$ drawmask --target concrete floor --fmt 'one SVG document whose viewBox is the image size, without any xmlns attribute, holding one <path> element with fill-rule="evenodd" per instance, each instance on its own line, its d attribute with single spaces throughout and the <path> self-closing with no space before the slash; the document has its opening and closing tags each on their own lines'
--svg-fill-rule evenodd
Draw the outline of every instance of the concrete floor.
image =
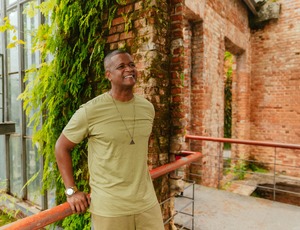
<svg viewBox="0 0 300 230">
<path fill-rule="evenodd" d="M 272 201 L 260 198 L 251 197 L 197 185 L 195 185 L 195 197 L 194 230 L 300 230 L 300 207 Z M 188 215 L 177 214 L 175 217 L 175 223 L 182 225 L 184 223 L 188 221 L 185 229 L 192 229 L 192 224 Z M 182 209 L 187 204 L 189 200 L 183 197 L 177 197 L 175 203 L 176 210 Z M 192 196 L 192 186 L 185 190 L 183 195 L 190 197 Z M 183 209 L 184 212 L 191 213 L 191 205 Z"/>
</svg>

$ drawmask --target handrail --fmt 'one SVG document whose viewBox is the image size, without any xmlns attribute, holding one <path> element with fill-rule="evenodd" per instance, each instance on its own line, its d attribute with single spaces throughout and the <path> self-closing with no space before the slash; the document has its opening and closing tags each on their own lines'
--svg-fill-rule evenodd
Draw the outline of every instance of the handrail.
<svg viewBox="0 0 300 230">
<path fill-rule="evenodd" d="M 11 230 L 36 230 L 42 228 L 55 222 L 64 219 L 64 218 L 73 214 L 68 202 L 64 203 L 47 210 L 42 211 L 38 213 L 19 220 L 4 226 L 0 229 Z M 175 161 L 150 170 L 150 174 L 152 179 L 154 179 L 173 171 L 181 167 L 182 166 L 197 160 L 203 155 L 200 152 L 182 151 L 183 157 L 180 159 Z"/>
<path fill-rule="evenodd" d="M 250 172 L 246 169 L 236 168 L 232 171 L 232 166 L 229 160 L 229 166 L 220 166 L 224 161 L 219 161 L 217 166 L 220 174 L 223 169 L 229 170 L 234 173 L 239 173 L 244 174 L 255 175 L 259 177 L 260 182 L 256 181 L 257 182 L 255 186 L 257 188 L 265 189 L 273 191 L 273 200 L 276 201 L 276 192 L 282 192 L 292 194 L 300 194 L 288 189 L 279 189 L 277 185 L 278 185 L 279 181 L 285 181 L 284 176 L 285 174 L 289 175 L 289 183 L 293 181 L 292 177 L 297 177 L 288 173 L 287 174 L 284 167 L 287 167 L 289 171 L 294 170 L 299 170 L 299 166 L 289 164 L 283 161 L 277 154 L 277 148 L 293 149 L 299 152 L 300 148 L 300 144 L 290 144 L 274 142 L 260 141 L 246 140 L 223 138 L 202 136 L 190 135 L 185 136 L 186 141 L 189 140 L 219 142 L 229 143 L 250 145 L 268 147 L 274 148 L 274 152 L 271 157 L 271 162 L 267 160 L 262 164 L 256 159 L 241 159 L 238 155 L 234 155 L 235 158 L 231 158 L 231 152 L 229 156 L 224 154 L 222 159 L 236 159 L 234 160 L 240 159 L 244 162 L 248 162 L 250 164 L 257 164 L 259 167 L 269 165 L 265 167 L 269 172 L 270 169 L 273 173 L 273 181 L 269 181 L 271 180 L 267 178 L 266 182 L 272 184 L 273 182 L 273 188 L 267 186 L 259 185 L 262 181 L 262 173 L 254 170 L 250 170 L 253 172 Z M 201 174 L 190 173 L 189 175 L 201 177 L 202 180 L 205 176 Z M 223 178 L 218 176 L 218 186 L 220 186 L 220 183 Z M 235 177 L 231 178 L 233 179 L 225 178 L 225 183 L 230 182 L 226 179 L 235 180 Z M 209 157 L 211 154 L 207 153 L 206 157 Z M 293 179 L 296 181 L 299 181 L 297 179 Z M 244 185 L 243 182 L 239 184 Z M 268 175 L 269 178 L 272 175 Z"/>
<path fill-rule="evenodd" d="M 189 135 L 185 135 L 186 140 L 187 139 L 198 140 L 202 140 L 219 142 L 234 143 L 238 144 L 257 145 L 269 147 L 290 148 L 288 149 L 300 149 L 300 145 L 294 144 L 287 144 L 275 142 L 258 141 L 246 140 L 224 138 L 220 138 L 203 136 Z"/>
</svg>

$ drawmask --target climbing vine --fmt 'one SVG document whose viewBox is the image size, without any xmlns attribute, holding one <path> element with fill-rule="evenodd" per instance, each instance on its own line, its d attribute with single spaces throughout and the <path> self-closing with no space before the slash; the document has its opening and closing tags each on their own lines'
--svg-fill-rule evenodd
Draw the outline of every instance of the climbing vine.
<svg viewBox="0 0 300 230">
<path fill-rule="evenodd" d="M 50 189 L 55 187 L 57 203 L 65 202 L 64 188 L 62 180 L 55 162 L 54 148 L 56 141 L 67 122 L 79 106 L 93 97 L 107 90 L 108 84 L 104 76 L 103 61 L 107 34 L 118 7 L 126 2 L 122 0 L 99 0 L 91 1 L 49 0 L 37 6 L 46 18 L 51 18 L 51 22 L 40 25 L 35 35 L 34 48 L 41 53 L 41 64 L 28 70 L 25 77 L 26 88 L 20 97 L 24 102 L 24 108 L 28 116 L 32 115 L 29 122 L 34 128 L 33 142 L 39 146 L 38 150 L 44 156 L 43 190 Z M 82 190 L 89 193 L 86 142 L 77 146 L 72 152 L 73 169 L 77 186 Z M 65 219 L 61 225 L 66 229 L 90 229 L 90 223 L 89 212 L 81 215 L 73 215 Z"/>
</svg>

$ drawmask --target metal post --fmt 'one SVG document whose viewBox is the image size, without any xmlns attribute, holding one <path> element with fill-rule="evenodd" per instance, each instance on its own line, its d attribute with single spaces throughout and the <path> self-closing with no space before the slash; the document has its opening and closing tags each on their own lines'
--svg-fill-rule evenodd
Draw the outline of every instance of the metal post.
<svg viewBox="0 0 300 230">
<path fill-rule="evenodd" d="M 273 199 L 275 202 L 276 198 L 276 159 L 277 153 L 277 149 L 275 146 L 274 151 L 274 168 L 273 166 L 274 170 L 273 185 Z"/>
<path fill-rule="evenodd" d="M 193 181 L 193 186 L 192 197 L 193 201 L 192 206 L 192 230 L 194 230 L 194 223 L 195 223 L 194 219 L 194 215 L 195 201 L 195 181 Z"/>
</svg>

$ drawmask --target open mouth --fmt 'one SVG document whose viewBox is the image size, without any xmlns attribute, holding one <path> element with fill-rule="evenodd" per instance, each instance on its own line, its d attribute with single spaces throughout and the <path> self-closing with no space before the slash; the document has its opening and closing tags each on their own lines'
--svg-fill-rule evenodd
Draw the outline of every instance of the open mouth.
<svg viewBox="0 0 300 230">
<path fill-rule="evenodd" d="M 124 79 L 133 78 L 134 80 L 134 75 L 127 75 L 129 76 L 125 76 Z"/>
</svg>

